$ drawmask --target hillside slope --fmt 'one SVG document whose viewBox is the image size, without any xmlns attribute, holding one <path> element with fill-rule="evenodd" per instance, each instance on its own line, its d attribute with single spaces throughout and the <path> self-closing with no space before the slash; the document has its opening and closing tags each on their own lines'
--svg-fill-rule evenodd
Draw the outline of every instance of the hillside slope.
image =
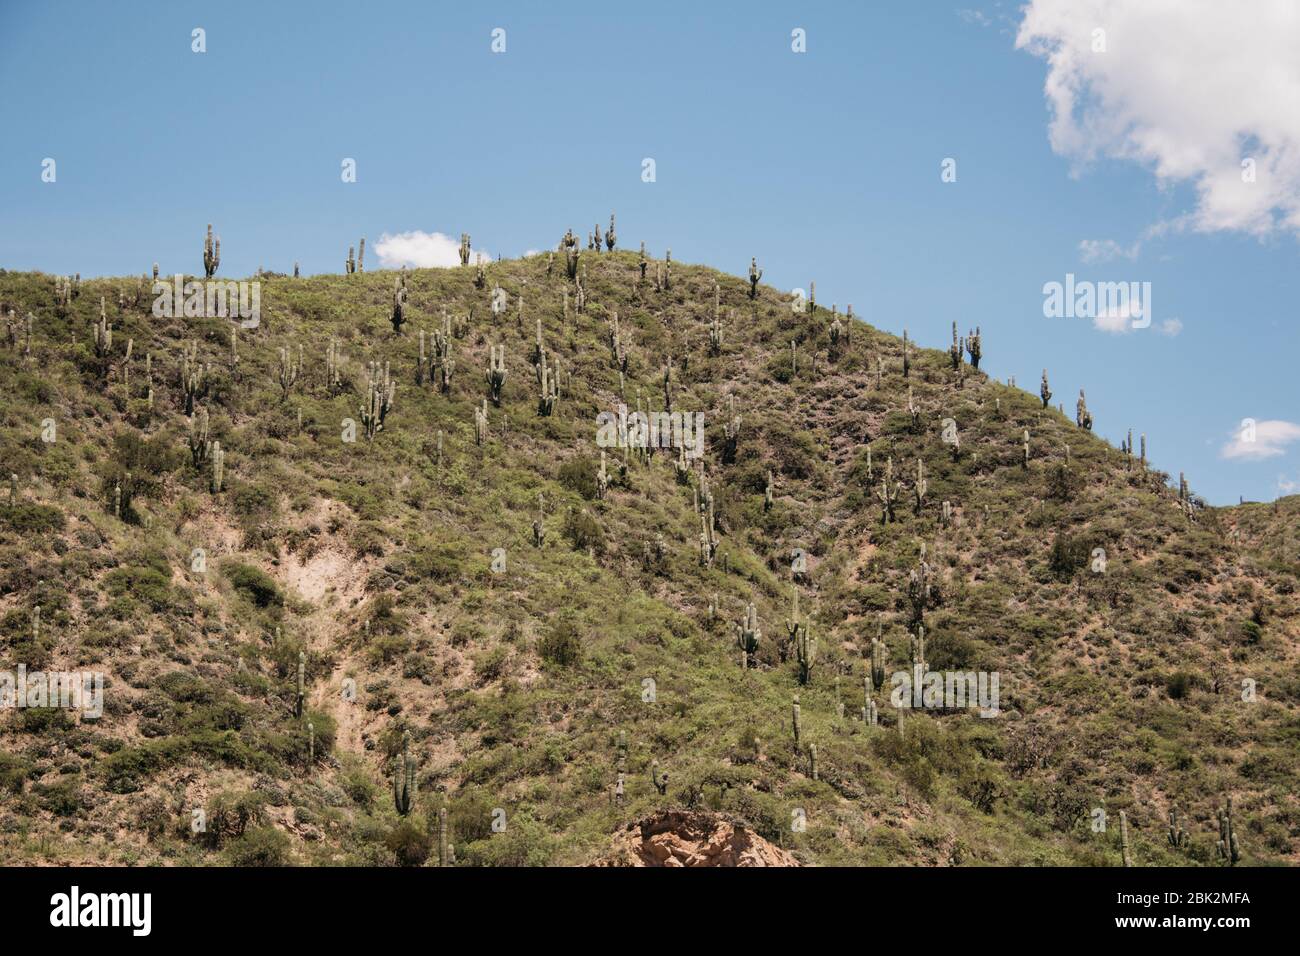
<svg viewBox="0 0 1300 956">
<path fill-rule="evenodd" d="M 261 327 L 243 331 L 225 318 L 154 318 L 145 279 L 83 280 L 63 302 L 52 275 L 0 273 L 0 314 L 15 313 L 0 359 L 0 471 L 15 475 L 15 501 L 0 507 L 0 669 L 103 671 L 103 717 L 46 709 L 0 710 L 0 863 L 387 863 L 438 860 L 441 811 L 459 865 L 582 864 L 604 858 L 625 826 L 669 807 L 720 812 L 808 864 L 1121 864 L 1119 811 L 1126 812 L 1134 865 L 1217 864 L 1218 812 L 1229 797 L 1243 864 L 1294 863 L 1299 852 L 1296 503 L 1209 509 L 1039 400 L 939 351 L 908 348 L 896 337 L 818 306 L 798 312 L 781 292 L 703 267 L 671 263 L 667 289 L 633 252 L 582 252 L 583 309 L 561 254 L 405 274 L 404 326 L 393 331 L 394 271 L 301 278 L 261 275 Z M 988 720 L 961 708 L 907 713 L 900 730 L 885 680 L 874 728 L 861 718 L 877 633 L 887 675 L 909 669 L 919 617 L 930 670 L 998 673 L 1000 713 Z M 700 464 L 681 471 L 672 450 L 646 456 L 609 449 L 602 490 L 596 416 L 619 405 L 662 409 L 669 358 L 672 409 L 705 414 L 708 440 Z M 371 440 L 363 416 L 373 362 L 391 373 L 393 405 Z M 187 394 L 223 453 L 221 490 L 213 492 L 213 451 L 188 447 Z M 491 347 L 504 345 L 506 380 L 478 442 Z M 542 415 L 535 359 L 539 319 L 548 375 L 561 383 L 553 413 Z M 761 637 L 744 670 L 736 628 L 752 601 Z M 815 653 L 806 685 L 787 635 L 803 620 Z M 452 362 L 417 371 L 422 347 L 433 358 L 446 315 Z M 881 480 L 889 469 L 900 483 L 893 521 L 882 522 Z M 700 550 L 711 499 L 717 547 L 710 564 Z M 409 767 L 414 793 L 405 816 L 392 792 Z M 102 298 L 113 341 L 95 347 Z M 1167 816 L 1176 807 L 1187 838 L 1170 842 Z M 299 654 L 306 700 L 296 714 Z M 910 581 L 924 559 L 929 589 Z M 710 347 L 715 307 L 723 341 Z"/>
</svg>

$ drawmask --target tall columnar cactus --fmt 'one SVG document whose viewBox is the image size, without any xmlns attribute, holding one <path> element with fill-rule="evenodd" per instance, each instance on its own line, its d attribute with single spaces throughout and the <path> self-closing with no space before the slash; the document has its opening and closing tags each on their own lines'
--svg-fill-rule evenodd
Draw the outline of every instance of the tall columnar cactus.
<svg viewBox="0 0 1300 956">
<path fill-rule="evenodd" d="M 369 364 L 366 395 L 360 411 L 367 439 L 372 440 L 378 432 L 383 430 L 386 419 L 393 406 L 396 386 L 391 377 L 390 364 L 373 361 Z"/>
<path fill-rule="evenodd" d="M 724 330 L 716 304 L 714 313 L 711 319 L 709 331 L 710 352 L 713 356 L 717 356 L 721 354 L 724 343 Z"/>
<path fill-rule="evenodd" d="M 444 394 L 449 392 L 456 364 L 453 355 L 453 332 L 450 318 L 444 308 L 441 329 L 435 329 L 434 338 L 433 374 L 438 387 Z"/>
<path fill-rule="evenodd" d="M 357 273 L 364 273 L 364 257 L 366 241 L 364 237 L 362 237 L 359 242 L 358 253 L 356 268 Z"/>
<path fill-rule="evenodd" d="M 356 270 L 355 247 L 349 245 L 348 255 L 345 261 L 345 274 L 349 275 L 354 274 Z"/>
<path fill-rule="evenodd" d="M 877 637 L 872 639 L 871 674 L 871 679 L 876 689 L 883 687 L 886 675 L 886 659 L 887 655 L 886 646 L 881 634 L 882 627 L 878 621 L 878 630 Z"/>
<path fill-rule="evenodd" d="M 928 492 L 928 481 L 925 476 L 923 461 L 918 457 L 916 462 L 917 466 L 917 475 L 914 487 L 914 509 L 916 514 L 920 515 L 924 509 L 925 499 Z"/>
<path fill-rule="evenodd" d="M 331 336 L 327 345 L 326 368 L 327 391 L 330 396 L 336 396 L 341 393 L 343 388 L 342 377 L 342 356 L 335 338 Z M 421 365 L 423 365 L 423 336 L 421 342 Z"/>
<path fill-rule="evenodd" d="M 919 674 L 924 676 L 928 671 L 928 661 L 926 656 L 925 629 L 923 624 L 918 624 L 915 633 L 910 640 L 910 646 L 913 668 L 915 672 L 919 668 Z"/>
<path fill-rule="evenodd" d="M 111 351 L 112 343 L 112 324 L 107 320 L 104 298 L 100 298 L 100 316 L 94 328 L 94 336 L 96 356 L 102 360 L 107 359 Z"/>
<path fill-rule="evenodd" d="M 460 263 L 462 267 L 469 265 L 470 261 L 471 246 L 470 235 L 463 232 L 460 238 L 459 255 Z"/>
<path fill-rule="evenodd" d="M 671 287 L 671 267 L 672 263 L 671 256 L 671 249 L 666 249 L 665 258 L 663 265 L 663 278 L 662 285 L 664 290 L 669 290 Z"/>
<path fill-rule="evenodd" d="M 881 479 L 880 485 L 877 491 L 877 497 L 882 506 L 882 524 L 887 524 L 895 520 L 895 510 L 900 494 L 900 485 L 894 478 L 893 472 L 892 457 L 887 459 L 887 465 Z"/>
<path fill-rule="evenodd" d="M 756 257 L 751 257 L 751 264 L 748 275 L 750 284 L 749 296 L 752 300 L 757 298 L 758 286 L 764 272 L 757 266 Z"/>
<path fill-rule="evenodd" d="M 699 540 L 701 564 L 706 567 L 712 567 L 717 553 L 718 543 L 715 532 L 715 523 L 714 500 L 711 493 L 706 495 L 706 506 L 700 516 L 701 526 Z"/>
<path fill-rule="evenodd" d="M 1127 815 L 1125 811 L 1120 811 L 1121 848 L 1123 867 L 1132 867 L 1132 862 L 1131 849 L 1129 837 Z"/>
<path fill-rule="evenodd" d="M 314 723 L 308 721 L 308 728 L 309 741 L 308 752 L 308 762 L 309 766 L 315 764 L 315 734 Z"/>
<path fill-rule="evenodd" d="M 600 455 L 600 464 L 596 476 L 596 492 L 598 500 L 602 500 L 607 496 L 609 485 L 609 477 L 606 465 L 606 451 L 602 449 Z"/>
<path fill-rule="evenodd" d="M 393 791 L 396 812 L 402 816 L 408 815 L 414 807 L 416 795 L 416 760 L 410 756 L 410 732 L 403 734 L 402 755 L 394 770 Z"/>
<path fill-rule="evenodd" d="M 799 669 L 799 681 L 800 685 L 806 685 L 810 682 L 817 651 L 817 640 L 810 635 L 810 623 L 806 620 L 795 635 L 795 654 Z"/>
<path fill-rule="evenodd" d="M 34 643 L 39 643 L 41 634 L 41 605 L 34 606 L 31 620 L 32 624 L 32 638 Z"/>
<path fill-rule="evenodd" d="M 724 438 L 724 444 L 722 454 L 722 460 L 724 464 L 730 464 L 735 462 L 738 448 L 738 440 L 741 427 L 743 422 L 742 417 L 735 409 L 734 394 L 729 399 L 729 417 L 723 424 Z"/>
<path fill-rule="evenodd" d="M 1084 389 L 1080 389 L 1079 397 L 1076 404 L 1076 420 L 1078 427 L 1091 431 L 1093 424 L 1093 418 L 1087 407 Z"/>
<path fill-rule="evenodd" d="M 966 349 L 970 359 L 970 363 L 973 369 L 978 370 L 981 357 L 981 330 L 978 325 L 973 333 L 969 331 L 965 341 Z"/>
<path fill-rule="evenodd" d="M 878 709 L 873 697 L 872 677 L 869 674 L 864 680 L 864 704 L 862 708 L 862 714 L 865 725 L 873 727 L 878 725 Z"/>
<path fill-rule="evenodd" d="M 766 483 L 764 495 L 764 512 L 770 512 L 774 504 L 774 487 L 771 469 L 767 469 Z"/>
<path fill-rule="evenodd" d="M 801 709 L 799 696 L 795 695 L 793 699 L 792 708 L 792 731 L 794 743 L 794 749 L 797 754 L 801 749 Z"/>
<path fill-rule="evenodd" d="M 903 374 L 905 378 L 910 377 L 910 344 L 906 327 L 903 333 Z"/>
<path fill-rule="evenodd" d="M 750 659 L 757 653 L 761 636 L 755 605 L 750 602 L 741 621 L 734 626 L 738 645 L 742 652 L 741 659 L 743 668 L 749 667 Z"/>
<path fill-rule="evenodd" d="M 832 322 L 828 330 L 831 352 L 835 352 L 838 348 L 839 342 L 844 332 L 844 325 L 842 324 L 838 315 L 833 309 Z"/>
<path fill-rule="evenodd" d="M 488 434 L 488 421 L 487 398 L 482 400 L 482 408 L 475 408 L 475 430 L 476 444 L 481 447 L 486 443 Z"/>
<path fill-rule="evenodd" d="M 605 236 L 605 242 L 608 251 L 612 252 L 616 244 L 615 221 L 615 214 L 611 213 L 609 226 Z"/>
<path fill-rule="evenodd" d="M 538 370 L 540 379 L 540 393 L 538 407 L 538 414 L 543 417 L 552 415 L 558 402 L 560 394 L 558 366 L 555 370 L 549 366 L 543 354 L 541 363 Z"/>
<path fill-rule="evenodd" d="M 192 415 L 195 407 L 195 399 L 206 391 L 206 379 L 211 367 L 198 361 L 197 343 L 192 340 L 188 346 L 182 348 L 181 382 L 185 397 L 185 415 Z"/>
<path fill-rule="evenodd" d="M 931 606 L 935 598 L 934 590 L 931 579 L 932 569 L 926 558 L 926 547 L 922 542 L 917 566 L 910 572 L 907 589 L 907 596 L 911 611 L 911 623 L 914 628 L 923 622 L 924 614 Z"/>
<path fill-rule="evenodd" d="M 279 367 L 278 380 L 282 390 L 282 402 L 288 399 L 291 390 L 300 377 L 303 363 L 302 354 L 302 345 L 298 344 L 296 359 L 292 350 L 283 346 L 279 350 Z"/>
<path fill-rule="evenodd" d="M 815 781 L 819 780 L 819 771 L 817 757 L 817 749 L 816 744 L 809 744 L 809 775 L 811 779 Z"/>
<path fill-rule="evenodd" d="M 18 497 L 18 477 L 16 473 L 11 473 L 10 479 L 9 496 L 9 503 L 10 507 L 14 507 L 17 503 Z"/>
<path fill-rule="evenodd" d="M 439 809 L 439 856 L 440 866 L 446 867 L 454 865 L 454 848 L 449 844 L 448 831 L 448 812 L 446 806 Z"/>
<path fill-rule="evenodd" d="M 1231 795 L 1226 799 L 1226 808 L 1218 811 L 1219 833 L 1219 839 L 1217 845 L 1217 852 L 1220 858 L 1230 865 L 1234 865 L 1240 861 L 1240 850 L 1235 831 L 1233 817 L 1233 805 Z"/>
<path fill-rule="evenodd" d="M 544 544 L 545 536 L 544 520 L 545 514 L 543 495 L 539 491 L 538 498 L 538 506 L 537 517 L 532 524 L 532 535 L 534 547 L 540 548 Z"/>
<path fill-rule="evenodd" d="M 566 261 L 566 274 L 569 280 L 576 282 L 578 278 L 579 252 L 576 245 L 565 247 Z"/>
<path fill-rule="evenodd" d="M 490 356 L 486 376 L 492 402 L 499 407 L 501 402 L 501 395 L 507 373 L 505 362 L 505 348 L 503 343 L 501 346 L 490 346 Z"/>
<path fill-rule="evenodd" d="M 1046 369 L 1043 369 L 1040 387 L 1040 397 L 1042 401 L 1042 405 L 1044 409 L 1048 408 L 1051 399 L 1053 394 L 1050 388 Z"/>
<path fill-rule="evenodd" d="M 408 295 L 404 270 L 395 280 L 392 308 L 390 319 L 395 334 L 399 334 L 406 317 L 406 306 Z"/>
<path fill-rule="evenodd" d="M 196 469 L 200 469 L 207 460 L 212 450 L 212 444 L 209 438 L 209 417 L 206 409 L 200 407 L 195 414 L 188 416 L 187 421 L 187 440 L 193 463 Z"/>
<path fill-rule="evenodd" d="M 781 660 L 785 660 L 788 652 L 794 649 L 799 637 L 802 627 L 799 617 L 799 591 L 797 587 L 792 587 L 792 606 L 791 615 L 787 620 L 785 625 L 787 632 L 787 647 L 782 649 Z"/>
<path fill-rule="evenodd" d="M 1174 807 L 1169 810 L 1169 820 L 1167 837 L 1171 847 L 1175 849 L 1186 849 L 1190 842 L 1190 837 L 1180 821 L 1178 808 Z"/>
<path fill-rule="evenodd" d="M 214 494 L 222 492 L 224 481 L 224 452 L 219 441 L 213 441 L 210 455 L 212 466 L 211 490 Z"/>
<path fill-rule="evenodd" d="M 639 269 L 639 282 L 644 283 L 646 279 L 646 273 L 649 261 L 646 254 L 645 244 L 643 240 L 640 245 L 640 253 L 638 265 Z"/>
<path fill-rule="evenodd" d="M 304 651 L 298 654 L 297 675 L 297 684 L 294 711 L 295 716 L 301 718 L 305 710 L 306 692 L 305 676 L 306 670 L 306 660 Z"/>
<path fill-rule="evenodd" d="M 963 350 L 958 338 L 956 321 L 952 321 L 952 341 L 948 351 L 952 367 L 955 371 L 961 366 Z"/>
<path fill-rule="evenodd" d="M 671 353 L 667 358 L 667 363 L 663 371 L 662 382 L 662 386 L 666 411 L 671 413 L 673 392 L 672 375 L 673 365 Z"/>
<path fill-rule="evenodd" d="M 1028 469 L 1031 455 L 1030 444 L 1030 434 L 1028 429 L 1023 429 L 1022 453 L 1022 468 Z"/>
<path fill-rule="evenodd" d="M 203 261 L 205 273 L 205 278 L 212 278 L 216 273 L 220 264 L 220 238 L 216 237 L 214 242 L 212 224 L 208 223 L 204 248 Z"/>
<path fill-rule="evenodd" d="M 659 770 L 659 763 L 657 759 L 651 761 L 650 774 L 652 784 L 660 796 L 666 795 L 668 784 L 668 775 L 665 773 L 661 774 Z"/>
</svg>

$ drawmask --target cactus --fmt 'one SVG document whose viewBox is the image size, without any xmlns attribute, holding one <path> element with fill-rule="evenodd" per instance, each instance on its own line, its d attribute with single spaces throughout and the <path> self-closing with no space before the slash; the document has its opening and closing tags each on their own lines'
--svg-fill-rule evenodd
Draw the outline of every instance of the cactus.
<svg viewBox="0 0 1300 956">
<path fill-rule="evenodd" d="M 209 440 L 209 418 L 206 409 L 200 407 L 196 415 L 190 415 L 187 420 L 187 440 L 193 463 L 196 469 L 201 469 L 212 449 L 212 444 Z"/>
<path fill-rule="evenodd" d="M 806 621 L 798 628 L 795 638 L 795 650 L 796 658 L 799 668 L 799 681 L 800 685 L 806 685 L 810 682 L 817 651 L 817 641 L 810 636 L 810 624 Z"/>
<path fill-rule="evenodd" d="M 956 321 L 952 321 L 952 341 L 948 351 L 953 370 L 958 370 L 961 366 L 963 350 L 958 338 L 957 327 Z"/>
<path fill-rule="evenodd" d="M 211 279 L 218 270 L 220 262 L 220 238 L 216 236 L 215 243 L 211 223 L 208 223 L 204 248 L 203 261 L 205 273 L 205 278 Z"/>
<path fill-rule="evenodd" d="M 886 469 L 881 479 L 880 486 L 877 490 L 877 497 L 880 501 L 882 506 L 882 524 L 887 524 L 895 520 L 895 510 L 900 494 L 900 486 L 894 479 L 893 473 L 892 456 L 887 461 Z"/>
<path fill-rule="evenodd" d="M 903 334 L 903 372 L 904 378 L 910 377 L 910 344 L 907 331 L 905 327 Z"/>
<path fill-rule="evenodd" d="M 710 350 L 710 354 L 717 357 L 721 354 L 724 342 L 724 330 L 720 318 L 717 304 L 715 303 L 715 309 L 710 324 L 709 332 Z"/>
<path fill-rule="evenodd" d="M 652 784 L 660 795 L 666 795 L 668 783 L 668 775 L 659 773 L 659 763 L 657 759 L 651 761 L 650 773 Z"/>
<path fill-rule="evenodd" d="M 969 331 L 965 341 L 966 350 L 969 355 L 971 365 L 973 369 L 978 370 L 981 357 L 981 330 L 978 325 L 973 333 Z"/>
<path fill-rule="evenodd" d="M 107 359 L 110 353 L 112 344 L 112 325 L 107 319 L 104 300 L 101 296 L 100 303 L 100 317 L 94 328 L 95 353 L 102 360 Z"/>
<path fill-rule="evenodd" d="M 751 264 L 748 275 L 750 284 L 749 296 L 752 300 L 757 298 L 758 284 L 762 277 L 763 271 L 757 267 L 756 257 L 751 257 Z"/>
<path fill-rule="evenodd" d="M 1046 369 L 1043 369 L 1040 387 L 1040 397 L 1042 401 L 1042 408 L 1047 409 L 1053 394 L 1050 388 Z"/>
<path fill-rule="evenodd" d="M 476 260 L 476 272 L 474 281 L 475 287 L 481 290 L 487 287 L 487 274 L 483 259 L 480 253 Z"/>
<path fill-rule="evenodd" d="M 1031 455 L 1030 450 L 1030 435 L 1028 429 L 1024 429 L 1023 433 L 1022 452 L 1023 450 L 1022 461 L 1022 468 L 1028 469 Z"/>
<path fill-rule="evenodd" d="M 544 518 L 545 514 L 543 497 L 540 492 L 538 495 L 538 508 L 537 517 L 532 524 L 532 535 L 534 547 L 541 548 L 545 539 Z"/>
<path fill-rule="evenodd" d="M 801 710 L 799 697 L 797 694 L 793 697 L 792 710 L 792 730 L 794 742 L 794 749 L 797 754 L 801 749 Z"/>
<path fill-rule="evenodd" d="M 308 724 L 309 744 L 308 751 L 308 764 L 311 765 L 315 763 L 315 735 L 314 724 L 309 721 Z"/>
<path fill-rule="evenodd" d="M 433 338 L 434 346 L 433 364 L 430 375 L 436 379 L 438 387 L 444 394 L 449 393 L 451 381 L 455 368 L 455 361 L 452 355 L 453 332 L 450 319 L 444 308 L 442 329 L 435 329 Z"/>
<path fill-rule="evenodd" d="M 717 553 L 718 544 L 715 533 L 715 524 L 714 503 L 712 494 L 706 494 L 707 505 L 700 517 L 701 523 L 701 529 L 699 540 L 701 564 L 706 567 L 712 567 Z"/>
<path fill-rule="evenodd" d="M 787 641 L 785 646 L 781 648 L 781 660 L 785 661 L 790 650 L 794 649 L 799 637 L 802 627 L 799 618 L 799 592 L 797 587 L 792 587 L 792 607 L 791 616 L 787 620 L 785 625 L 787 632 Z"/>
<path fill-rule="evenodd" d="M 830 350 L 833 352 L 837 350 L 840 339 L 843 334 L 844 327 L 837 314 L 833 311 L 832 323 L 829 328 Z"/>
<path fill-rule="evenodd" d="M 213 441 L 210 453 L 212 465 L 211 491 L 215 494 L 222 492 L 224 480 L 224 452 L 219 441 Z"/>
<path fill-rule="evenodd" d="M 810 744 L 809 749 L 809 775 L 813 781 L 819 780 L 819 773 L 817 759 L 817 749 L 816 744 Z"/>
<path fill-rule="evenodd" d="M 501 402 L 501 393 L 506 379 L 505 352 L 504 344 L 490 347 L 490 356 L 486 376 L 491 398 L 494 405 L 499 407 Z"/>
<path fill-rule="evenodd" d="M 1079 397 L 1076 406 L 1076 420 L 1078 427 L 1091 432 L 1093 424 L 1093 418 L 1087 408 L 1084 390 L 1080 389 Z"/>
<path fill-rule="evenodd" d="M 366 239 L 362 237 L 359 243 L 358 254 L 356 266 L 356 272 L 359 274 L 364 272 L 364 258 Z"/>
<path fill-rule="evenodd" d="M 298 656 L 297 673 L 297 683 L 294 710 L 295 717 L 301 718 L 304 712 L 306 696 L 305 674 L 306 666 L 305 653 L 300 651 Z"/>
<path fill-rule="evenodd" d="M 576 282 L 578 278 L 579 253 L 575 245 L 565 247 L 566 261 L 566 274 L 569 280 Z"/>
<path fill-rule="evenodd" d="M 279 371 L 278 378 L 282 391 L 282 402 L 288 399 L 291 389 L 300 377 L 302 369 L 302 346 L 298 345 L 296 363 L 293 354 L 289 348 L 283 347 L 279 348 Z"/>
<path fill-rule="evenodd" d="M 396 812 L 402 816 L 407 816 L 414 807 L 416 792 L 416 761 L 409 754 L 410 736 L 409 732 L 403 734 L 402 755 L 394 770 L 393 791 Z"/>
<path fill-rule="evenodd" d="M 439 865 L 445 867 L 454 865 L 454 849 L 448 842 L 448 812 L 446 807 L 441 807 L 439 811 Z"/>
<path fill-rule="evenodd" d="M 395 334 L 401 334 L 401 327 L 405 320 L 406 303 L 408 295 L 404 270 L 395 281 L 392 309 L 390 319 Z"/>
<path fill-rule="evenodd" d="M 914 487 L 914 509 L 916 514 L 920 515 L 924 509 L 925 498 L 928 492 L 928 481 L 925 477 L 924 468 L 922 460 L 918 457 L 917 460 L 917 475 Z"/>
<path fill-rule="evenodd" d="M 722 463 L 727 464 L 735 463 L 736 458 L 739 435 L 743 417 L 735 412 L 734 394 L 729 399 L 729 418 L 723 424 L 724 438 L 724 444 L 722 454 Z"/>
<path fill-rule="evenodd" d="M 460 238 L 459 255 L 460 263 L 462 267 L 469 266 L 471 246 L 470 236 L 463 232 Z"/>
<path fill-rule="evenodd" d="M 336 339 L 331 336 L 327 345 L 326 365 L 327 391 L 329 395 L 336 396 L 342 392 L 343 386 L 341 374 L 342 366 L 342 357 Z"/>
<path fill-rule="evenodd" d="M 771 469 L 767 469 L 767 477 L 764 495 L 764 512 L 770 512 L 774 504 L 774 490 L 773 479 Z"/>
<path fill-rule="evenodd" d="M 646 273 L 648 265 L 644 241 L 642 241 L 640 247 L 639 268 L 640 282 L 644 283 L 646 279 Z"/>
<path fill-rule="evenodd" d="M 910 638 L 910 648 L 914 672 L 918 669 L 921 676 L 928 672 L 928 662 L 926 657 L 925 640 L 925 630 L 923 624 L 917 624 L 916 633 Z"/>
<path fill-rule="evenodd" d="M 369 365 L 366 395 L 360 411 L 367 439 L 372 440 L 378 432 L 383 430 L 385 422 L 394 402 L 396 384 L 392 381 L 389 363 L 382 363 L 373 360 Z"/>
<path fill-rule="evenodd" d="M 1191 841 L 1186 829 L 1179 823 L 1179 813 L 1176 806 L 1169 811 L 1168 840 L 1173 849 L 1186 849 Z"/>
<path fill-rule="evenodd" d="M 1218 810 L 1219 836 L 1217 851 L 1219 857 L 1230 865 L 1234 865 L 1240 861 L 1240 851 L 1234 827 L 1232 799 L 1230 795 L 1226 801 L 1226 809 Z"/>
<path fill-rule="evenodd" d="M 665 258 L 663 265 L 663 275 L 662 286 L 665 291 L 671 289 L 671 249 L 666 249 Z"/>
<path fill-rule="evenodd" d="M 540 392 L 538 410 L 539 416 L 549 416 L 553 414 L 560 394 L 558 368 L 553 370 L 547 365 L 544 353 L 538 370 L 540 381 Z"/>
<path fill-rule="evenodd" d="M 741 622 L 735 625 L 738 646 L 742 651 L 742 668 L 748 668 L 750 659 L 757 653 L 761 637 L 755 605 L 751 601 L 747 606 L 745 614 Z"/>
<path fill-rule="evenodd" d="M 671 353 L 667 359 L 667 363 L 663 371 L 662 386 L 664 396 L 665 410 L 671 414 L 672 408 L 672 372 L 673 366 Z"/>
<path fill-rule="evenodd" d="M 609 478 L 606 466 L 606 452 L 602 449 L 600 455 L 600 464 L 596 476 L 597 487 L 596 492 L 598 500 L 602 500 L 607 496 L 609 485 Z"/>
<path fill-rule="evenodd" d="M 935 598 L 933 586 L 931 581 L 932 569 L 926 558 L 926 547 L 922 542 L 917 566 L 910 572 L 907 589 L 907 596 L 911 611 L 911 624 L 915 627 L 922 623 L 925 611 L 931 607 Z"/>
<path fill-rule="evenodd" d="M 1120 811 L 1121 848 L 1123 867 L 1132 867 L 1131 847 L 1129 839 L 1127 815 L 1125 811 Z"/>
<path fill-rule="evenodd" d="M 609 226 L 605 236 L 606 249 L 611 252 L 614 250 L 616 242 L 615 225 L 615 214 L 611 213 Z"/>
</svg>

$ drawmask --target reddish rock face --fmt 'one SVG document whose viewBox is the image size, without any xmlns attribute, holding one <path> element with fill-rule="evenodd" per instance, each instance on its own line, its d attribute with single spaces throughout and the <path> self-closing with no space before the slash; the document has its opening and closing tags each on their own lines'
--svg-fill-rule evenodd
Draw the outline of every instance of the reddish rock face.
<svg viewBox="0 0 1300 956">
<path fill-rule="evenodd" d="M 673 810 L 660 812 L 637 823 L 630 824 L 623 832 L 616 834 L 612 853 L 593 864 L 597 866 L 739 867 L 799 866 L 794 857 L 753 832 L 744 825 L 712 813 Z"/>
</svg>

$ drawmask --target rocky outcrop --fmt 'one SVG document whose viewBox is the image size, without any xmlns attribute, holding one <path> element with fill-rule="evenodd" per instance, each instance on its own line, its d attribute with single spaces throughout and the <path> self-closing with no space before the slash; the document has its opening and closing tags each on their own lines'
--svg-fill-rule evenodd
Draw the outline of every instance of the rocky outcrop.
<svg viewBox="0 0 1300 956">
<path fill-rule="evenodd" d="M 660 812 L 628 826 L 614 837 L 612 852 L 596 862 L 594 866 L 667 867 L 787 867 L 800 865 L 791 854 L 775 846 L 742 823 L 714 813 L 678 810 Z"/>
</svg>

